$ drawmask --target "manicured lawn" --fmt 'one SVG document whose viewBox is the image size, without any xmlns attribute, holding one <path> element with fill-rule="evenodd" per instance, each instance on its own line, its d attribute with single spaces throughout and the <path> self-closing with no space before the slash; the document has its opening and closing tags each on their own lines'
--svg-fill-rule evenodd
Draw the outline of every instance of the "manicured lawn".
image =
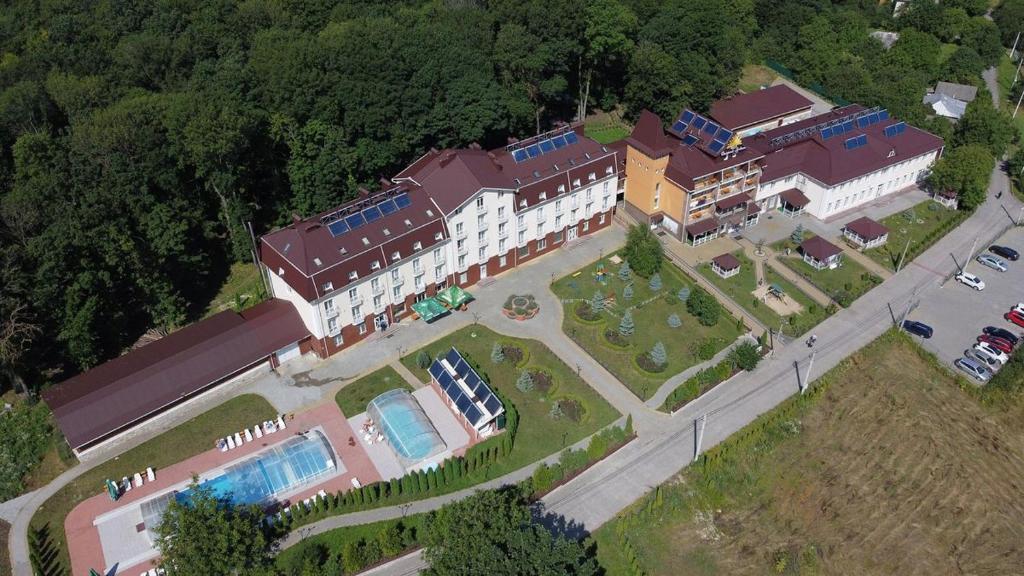
<svg viewBox="0 0 1024 576">
<path fill-rule="evenodd" d="M 323 550 L 327 558 L 339 557 L 348 545 L 357 545 L 363 543 L 376 542 L 378 535 L 385 529 L 396 526 L 404 537 L 404 543 L 408 546 L 414 546 L 421 537 L 427 514 L 415 514 L 408 517 L 339 528 L 307 538 L 300 543 L 280 553 L 275 560 L 278 569 L 285 570 L 286 574 L 307 572 L 287 572 L 293 568 L 299 568 L 308 548 L 314 547 Z"/>
<path fill-rule="evenodd" d="M 347 417 L 351 417 L 365 411 L 368 404 L 372 399 L 389 390 L 400 388 L 412 391 L 412 386 L 390 366 L 386 366 L 347 385 L 337 393 L 335 399 L 343 414 Z"/>
<path fill-rule="evenodd" d="M 818 270 L 803 261 L 795 251 L 791 257 L 779 255 L 779 260 L 805 278 L 832 298 L 839 305 L 846 307 L 853 303 L 856 299 L 867 292 L 882 280 L 868 272 L 862 265 L 850 258 L 844 256 L 841 266 L 835 269 Z"/>
<path fill-rule="evenodd" d="M 277 412 L 262 396 L 247 394 L 232 399 L 219 406 L 199 415 L 185 423 L 156 437 L 85 473 L 59 491 L 41 506 L 31 521 L 32 530 L 45 530 L 56 552 L 54 565 L 62 567 L 53 574 L 65 574 L 69 565 L 64 529 L 64 521 L 68 513 L 79 503 L 90 497 L 102 493 L 104 479 L 118 478 L 149 466 L 157 470 L 185 459 L 212 448 L 215 439 L 275 416 Z"/>
<path fill-rule="evenodd" d="M 239 262 L 232 264 L 230 274 L 203 314 L 204 318 L 225 310 L 233 309 L 242 310 L 253 306 L 267 298 L 262 281 L 255 267 L 249 262 Z"/>
<path fill-rule="evenodd" d="M 631 128 L 623 123 L 609 120 L 601 123 L 588 123 L 585 127 L 585 135 L 591 138 L 602 144 L 608 144 L 622 139 L 628 136 L 631 132 Z"/>
<path fill-rule="evenodd" d="M 693 283 L 667 261 L 660 270 L 663 286 L 658 292 L 651 290 L 646 279 L 633 275 L 629 281 L 633 285 L 634 297 L 628 301 L 624 298 L 625 282 L 618 277 L 619 267 L 606 259 L 586 266 L 577 272 L 556 281 L 551 288 L 565 302 L 563 330 L 640 398 L 647 399 L 670 377 L 702 361 L 697 354 L 697 345 L 703 343 L 705 348 L 717 352 L 733 342 L 742 332 L 735 320 L 723 309 L 719 322 L 714 327 L 703 326 L 687 312 L 685 305 L 676 296 L 682 286 L 693 290 Z M 646 372 L 637 363 L 636 356 L 647 353 L 660 341 L 666 347 L 668 361 L 664 371 L 656 373 Z M 609 304 L 595 321 L 585 321 L 578 316 L 576 308 L 592 299 L 597 291 L 609 298 Z M 623 348 L 607 339 L 606 330 L 616 334 L 622 317 L 627 308 L 631 309 L 635 325 L 635 333 L 626 339 L 627 345 Z M 596 269 L 603 264 L 607 269 L 606 279 L 603 283 L 596 280 Z M 666 320 L 674 313 L 681 319 L 681 326 L 673 329 Z"/>
<path fill-rule="evenodd" d="M 752 92 L 761 89 L 762 86 L 769 85 L 779 75 L 771 69 L 762 65 L 748 64 L 743 67 L 739 83 L 739 89 L 746 93 Z"/>
<path fill-rule="evenodd" d="M 546 457 L 577 441 L 590 435 L 619 417 L 619 413 L 591 388 L 543 344 L 534 340 L 520 339 L 498 334 L 480 325 L 472 325 L 445 336 L 422 348 L 433 358 L 453 347 L 479 365 L 482 371 L 481 375 L 506 399 L 514 404 L 520 415 L 520 420 L 514 448 L 509 456 L 491 465 L 491 476 L 496 477 Z M 517 379 L 523 369 L 530 371 L 542 370 L 550 375 L 551 387 L 545 392 L 538 388 L 525 393 L 516 388 Z M 491 351 L 495 341 L 524 351 L 518 366 L 508 359 L 498 365 L 491 361 Z M 583 410 L 578 422 L 567 416 L 555 419 L 549 416 L 553 402 L 565 403 L 574 399 Z M 416 365 L 417 350 L 402 358 L 402 363 L 424 382 L 429 382 L 429 372 Z"/>
<path fill-rule="evenodd" d="M 943 227 L 962 216 L 961 212 L 949 209 L 929 199 L 911 208 L 883 219 L 881 223 L 890 230 L 887 242 L 882 246 L 865 251 L 865 254 L 889 269 L 895 270 L 909 239 L 910 244 L 904 265 L 916 255 L 921 253 L 941 237 Z"/>
<path fill-rule="evenodd" d="M 765 285 L 778 284 L 787 295 L 802 306 L 802 312 L 781 316 L 770 307 L 753 296 L 752 292 L 757 288 L 754 264 L 741 250 L 732 253 L 741 263 L 740 273 L 729 278 L 723 278 L 712 270 L 709 263 L 703 263 L 698 268 L 699 272 L 760 321 L 777 332 L 782 327 L 783 333 L 788 336 L 797 336 L 824 320 L 828 315 L 824 308 L 818 305 L 808 296 L 772 269 L 770 265 L 765 264 Z"/>
</svg>

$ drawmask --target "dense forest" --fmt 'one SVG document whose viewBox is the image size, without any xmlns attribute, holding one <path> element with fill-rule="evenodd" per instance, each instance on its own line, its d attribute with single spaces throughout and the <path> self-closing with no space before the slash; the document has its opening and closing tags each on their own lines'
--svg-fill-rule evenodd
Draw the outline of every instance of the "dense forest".
<svg viewBox="0 0 1024 576">
<path fill-rule="evenodd" d="M 370 1 L 222 0 L 141 1 L 111 0 L 4 0 L 0 18 L 0 380 L 35 388 L 118 355 L 149 327 L 173 328 L 195 319 L 225 278 L 229 263 L 251 259 L 250 222 L 256 235 L 287 221 L 292 212 L 306 215 L 352 197 L 360 186 L 372 187 L 431 147 L 504 144 L 508 135 L 525 136 L 597 110 L 620 110 L 628 120 L 647 107 L 667 118 L 686 105 L 703 111 L 713 99 L 735 92 L 744 64 L 771 59 L 791 68 L 797 79 L 852 101 L 886 105 L 897 115 L 955 139 L 951 126 L 929 120 L 920 101 L 925 87 L 940 78 L 980 84 L 980 71 L 997 62 L 1009 35 L 983 16 L 986 0 L 919 0 L 897 20 L 875 0 L 828 2 L 824 0 L 526 0 Z M 900 30 L 901 39 L 888 51 L 868 35 L 872 29 Z"/>
</svg>

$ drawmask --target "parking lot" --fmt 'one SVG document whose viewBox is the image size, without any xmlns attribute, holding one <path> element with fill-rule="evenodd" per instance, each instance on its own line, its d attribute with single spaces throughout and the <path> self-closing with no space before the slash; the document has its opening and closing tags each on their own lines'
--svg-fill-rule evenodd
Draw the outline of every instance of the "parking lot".
<svg viewBox="0 0 1024 576">
<path fill-rule="evenodd" d="M 1024 302 L 1024 256 L 1016 262 L 1009 262 L 1008 272 L 1000 272 L 984 266 L 972 259 L 965 269 L 981 278 L 986 285 L 984 290 L 978 291 L 951 279 L 938 289 L 929 291 L 927 295 L 909 315 L 909 319 L 926 323 L 935 330 L 931 339 L 921 340 L 924 347 L 934 353 L 953 369 L 962 374 L 953 364 L 956 359 L 962 357 L 965 350 L 971 348 L 984 327 L 993 326 L 1007 329 L 1016 334 L 1024 333 L 1024 329 L 1005 320 L 1003 316 L 1015 303 Z M 1024 255 L 1024 228 L 1013 228 L 993 243 L 1013 248 Z M 971 382 L 978 383 L 974 379 L 967 377 Z"/>
</svg>

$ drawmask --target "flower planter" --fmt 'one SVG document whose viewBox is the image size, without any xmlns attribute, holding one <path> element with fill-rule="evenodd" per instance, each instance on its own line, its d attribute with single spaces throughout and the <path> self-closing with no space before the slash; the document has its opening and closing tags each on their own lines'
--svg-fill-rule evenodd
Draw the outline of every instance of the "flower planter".
<svg viewBox="0 0 1024 576">
<path fill-rule="evenodd" d="M 539 311 L 539 307 L 532 295 L 512 295 L 505 302 L 502 312 L 508 318 L 519 321 L 527 320 L 536 316 Z"/>
</svg>

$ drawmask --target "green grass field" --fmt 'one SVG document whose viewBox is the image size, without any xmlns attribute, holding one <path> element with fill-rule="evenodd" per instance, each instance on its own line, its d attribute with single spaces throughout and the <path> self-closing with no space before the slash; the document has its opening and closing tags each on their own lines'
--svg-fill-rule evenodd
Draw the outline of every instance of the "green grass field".
<svg viewBox="0 0 1024 576">
<path fill-rule="evenodd" d="M 520 339 L 498 334 L 480 325 L 472 325 L 445 336 L 402 358 L 402 363 L 424 382 L 429 382 L 429 372 L 417 366 L 416 359 L 420 350 L 426 351 L 432 359 L 454 347 L 480 365 L 483 377 L 505 398 L 513 403 L 519 412 L 520 420 L 514 448 L 509 456 L 491 465 L 491 477 L 496 477 L 546 457 L 594 433 L 619 417 L 619 413 L 544 345 L 536 340 Z M 551 387 L 545 391 L 539 387 L 525 393 L 516 388 L 516 382 L 522 370 L 541 370 L 550 375 Z M 491 351 L 495 342 L 519 348 L 524 354 L 518 366 L 507 359 L 499 365 L 491 362 Z M 553 402 L 567 403 L 573 400 L 583 409 L 578 422 L 567 415 L 559 418 L 549 416 Z"/>
<path fill-rule="evenodd" d="M 864 253 L 890 270 L 895 270 L 909 241 L 908 259 L 921 252 L 941 237 L 927 238 L 932 232 L 942 227 L 945 223 L 958 217 L 959 211 L 949 209 L 931 200 L 927 200 L 911 208 L 883 219 L 880 223 L 889 228 L 889 236 L 885 245 L 865 251 Z"/>
<path fill-rule="evenodd" d="M 339 556 L 345 551 L 346 546 L 375 541 L 377 535 L 385 529 L 394 526 L 399 527 L 400 531 L 409 534 L 408 540 L 418 540 L 423 530 L 427 514 L 416 514 L 404 518 L 389 520 L 339 528 L 320 534 L 303 539 L 300 543 L 280 553 L 275 560 L 278 569 L 286 571 L 293 568 L 300 569 L 299 563 L 308 548 L 315 547 L 325 549 L 327 558 Z"/>
<path fill-rule="evenodd" d="M 367 406 L 372 399 L 386 391 L 398 388 L 413 391 L 412 386 L 396 371 L 391 366 L 386 366 L 347 385 L 337 393 L 335 399 L 343 414 L 349 418 L 365 411 Z"/>
<path fill-rule="evenodd" d="M 607 121 L 602 123 L 587 124 L 585 127 L 585 135 L 591 138 L 602 144 L 608 144 L 622 139 L 628 136 L 631 132 L 631 128 L 622 122 L 611 121 Z"/>
<path fill-rule="evenodd" d="M 667 261 L 661 268 L 663 287 L 657 291 L 651 290 L 646 279 L 634 275 L 630 280 L 634 293 L 632 300 L 625 300 L 624 293 L 626 284 L 617 274 L 619 267 L 606 259 L 588 265 L 554 283 L 551 289 L 565 302 L 563 330 L 640 398 L 647 399 L 670 377 L 702 361 L 696 354 L 695 347 L 700 341 L 709 341 L 717 352 L 730 344 L 742 333 L 735 320 L 723 309 L 719 322 L 711 327 L 702 326 L 675 296 L 682 287 L 693 289 L 694 283 Z M 650 351 L 660 340 L 668 351 L 668 364 L 662 372 L 654 373 L 642 370 L 635 358 Z M 596 321 L 586 321 L 577 316 L 577 307 L 584 301 L 590 301 L 597 291 L 613 300 Z M 621 318 L 627 308 L 631 309 L 636 328 L 625 347 L 609 342 L 605 331 L 617 332 Z M 671 328 L 666 320 L 674 312 L 683 323 L 679 328 Z M 596 272 L 599 265 L 605 265 L 607 273 L 605 282 L 597 281 Z"/>
<path fill-rule="evenodd" d="M 266 299 L 266 294 L 258 272 L 251 262 L 237 262 L 232 264 L 229 276 L 203 314 L 204 318 L 225 310 L 233 309 L 240 310 L 251 307 Z"/>
<path fill-rule="evenodd" d="M 104 493 L 104 479 L 117 479 L 152 466 L 159 473 L 159 469 L 179 462 L 213 447 L 214 440 L 275 416 L 277 412 L 262 396 L 247 394 L 232 399 L 162 434 L 83 474 L 52 496 L 38 510 L 30 522 L 33 530 L 45 530 L 56 552 L 55 564 L 59 568 L 46 576 L 70 574 L 68 570 L 70 563 L 65 539 L 64 522 L 67 515 L 77 504 L 95 495 Z"/>
<path fill-rule="evenodd" d="M 772 246 L 780 263 L 787 266 L 827 295 L 840 306 L 847 307 L 880 282 L 880 278 L 869 272 L 859 263 L 851 258 L 843 256 L 841 266 L 835 269 L 818 270 L 804 262 L 796 244 L 789 238 L 775 242 Z M 815 235 L 807 232 L 803 239 L 809 239 Z M 788 248 L 791 255 L 785 255 Z"/>
</svg>

